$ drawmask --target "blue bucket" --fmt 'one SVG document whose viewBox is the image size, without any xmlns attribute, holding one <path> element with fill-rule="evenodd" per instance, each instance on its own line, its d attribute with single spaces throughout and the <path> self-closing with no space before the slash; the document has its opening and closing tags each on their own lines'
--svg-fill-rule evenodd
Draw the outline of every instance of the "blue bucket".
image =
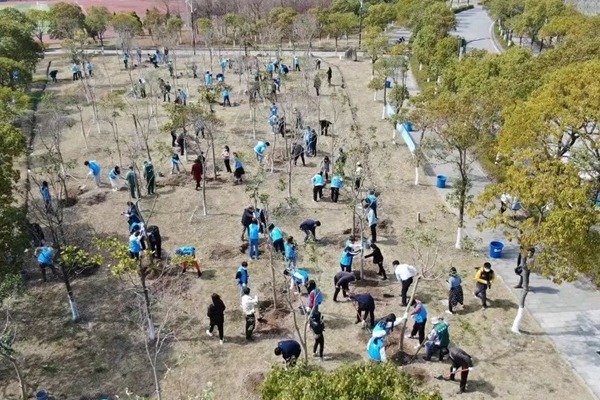
<svg viewBox="0 0 600 400">
<path fill-rule="evenodd" d="M 405 127 L 408 132 L 412 132 L 413 130 L 413 126 L 412 122 L 405 122 Z"/>
<path fill-rule="evenodd" d="M 444 188 L 446 187 L 446 183 L 447 177 L 442 175 L 438 175 L 437 177 L 436 186 L 438 188 Z"/>
<path fill-rule="evenodd" d="M 48 400 L 48 394 L 45 390 L 41 390 L 36 393 L 36 400 Z"/>
<path fill-rule="evenodd" d="M 504 246 L 503 242 L 493 241 L 491 242 L 490 243 L 490 254 L 489 254 L 491 258 L 497 259 L 501 258 L 502 250 Z"/>
</svg>

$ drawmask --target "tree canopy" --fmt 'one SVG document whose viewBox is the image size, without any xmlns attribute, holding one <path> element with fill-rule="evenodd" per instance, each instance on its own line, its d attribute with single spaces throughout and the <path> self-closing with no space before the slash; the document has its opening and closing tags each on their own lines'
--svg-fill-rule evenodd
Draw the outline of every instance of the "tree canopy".
<svg viewBox="0 0 600 400">
<path fill-rule="evenodd" d="M 49 32 L 51 37 L 55 39 L 64 39 L 71 38 L 79 31 L 85 28 L 85 16 L 80 6 L 76 4 L 63 2 L 59 2 L 51 6 L 49 13 L 50 13 L 50 17 Z"/>
</svg>

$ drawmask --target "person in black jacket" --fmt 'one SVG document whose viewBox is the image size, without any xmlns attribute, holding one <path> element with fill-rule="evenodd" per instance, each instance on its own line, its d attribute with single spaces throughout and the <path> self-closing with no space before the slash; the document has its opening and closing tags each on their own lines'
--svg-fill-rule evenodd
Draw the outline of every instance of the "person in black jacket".
<svg viewBox="0 0 600 400">
<path fill-rule="evenodd" d="M 316 235 L 316 228 L 320 226 L 321 226 L 321 222 L 317 220 L 307 219 L 300 224 L 300 229 L 304 232 L 305 236 L 304 241 L 306 242 L 310 237 L 312 234 L 312 238 L 316 241 L 317 240 Z"/>
<path fill-rule="evenodd" d="M 370 318 L 370 328 L 373 329 L 375 322 L 374 309 L 375 311 L 375 301 L 373 297 L 368 293 L 362 293 L 360 294 L 350 295 L 350 300 L 356 303 L 357 319 L 356 323 L 362 323 L 364 328 L 368 315 Z M 361 317 L 361 312 L 363 314 Z"/>
<path fill-rule="evenodd" d="M 245 239 L 245 235 L 248 230 L 249 226 L 254 218 L 254 212 L 255 210 L 253 206 L 249 206 L 248 208 L 244 209 L 241 220 L 241 223 L 243 226 L 241 238 L 242 241 L 246 240 Z"/>
<path fill-rule="evenodd" d="M 220 343 L 222 346 L 224 338 L 224 312 L 226 307 L 218 294 L 214 293 L 211 296 L 212 302 L 213 303 L 209 305 L 207 315 L 210 321 L 210 327 L 206 332 L 208 336 L 213 336 L 212 332 L 215 326 L 217 327 L 219 335 Z"/>
<path fill-rule="evenodd" d="M 379 268 L 378 275 L 382 276 L 382 280 L 387 280 L 387 277 L 386 272 L 383 266 L 383 263 L 384 259 L 380 249 L 379 248 L 376 244 L 373 243 L 369 246 L 372 250 L 372 252 L 364 257 L 365 259 L 368 258 L 373 258 L 373 263 L 378 265 Z"/>
<path fill-rule="evenodd" d="M 281 340 L 278 344 L 274 350 L 274 354 L 278 356 L 281 355 L 285 362 L 285 366 L 291 366 L 295 365 L 296 361 L 300 356 L 301 352 L 301 346 L 297 341 L 293 340 Z"/>
<path fill-rule="evenodd" d="M 344 298 L 348 297 L 349 285 L 350 283 L 355 281 L 359 279 L 359 275 L 352 272 L 341 271 L 337 273 L 334 277 L 334 281 L 335 289 L 333 299 L 334 302 L 337 302 L 337 296 L 341 290 Z"/>
<path fill-rule="evenodd" d="M 460 371 L 461 374 L 460 389 L 458 393 L 464 393 L 466 390 L 466 385 L 469 371 L 472 369 L 473 365 L 472 357 L 463 350 L 459 348 L 449 348 L 449 357 L 452 363 L 450 372 L 449 379 L 450 380 L 454 381 L 456 372 Z"/>
<path fill-rule="evenodd" d="M 315 310 L 311 314 L 309 322 L 310 327 L 313 332 L 315 336 L 315 341 L 313 347 L 313 357 L 319 357 L 321 362 L 323 361 L 324 341 L 324 335 L 323 333 L 325 328 L 322 315 L 319 311 Z M 317 349 L 320 351 L 317 354 Z"/>
</svg>

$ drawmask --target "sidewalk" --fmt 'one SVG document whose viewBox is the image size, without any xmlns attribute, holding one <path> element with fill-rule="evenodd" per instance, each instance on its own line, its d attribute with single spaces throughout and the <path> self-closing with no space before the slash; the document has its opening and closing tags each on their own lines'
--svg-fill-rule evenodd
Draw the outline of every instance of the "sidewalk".
<svg viewBox="0 0 600 400">
<path fill-rule="evenodd" d="M 527 297 L 526 308 L 537 321 L 558 350 L 585 382 L 597 398 L 600 398 L 600 292 L 592 285 L 582 281 L 557 285 L 536 274 L 530 274 L 530 292 Z M 494 269 L 515 295 L 515 300 L 520 296 L 520 290 L 511 288 L 518 282 L 518 276 L 514 274 L 518 249 L 516 245 L 507 241 L 500 232 L 490 231 L 479 232 L 476 228 L 477 220 L 469 220 L 466 225 L 465 234 L 472 238 L 479 238 L 482 242 L 477 244 L 484 257 L 489 258 L 489 243 L 494 240 L 499 240 L 505 244 L 501 259 L 490 259 Z M 431 163 L 424 171 L 427 176 L 431 177 L 430 182 L 435 183 L 436 175 L 444 175 L 448 177 L 447 186 L 451 186 L 457 174 L 449 164 L 438 165 Z M 473 163 L 471 177 L 473 184 L 471 194 L 477 196 L 490 181 L 478 163 Z M 418 93 L 418 87 L 411 70 L 407 77 L 407 86 L 411 95 Z M 445 202 L 449 189 L 435 189 Z M 418 143 L 420 135 L 415 135 L 414 139 Z M 513 321 L 505 321 L 507 326 L 511 326 Z"/>
</svg>

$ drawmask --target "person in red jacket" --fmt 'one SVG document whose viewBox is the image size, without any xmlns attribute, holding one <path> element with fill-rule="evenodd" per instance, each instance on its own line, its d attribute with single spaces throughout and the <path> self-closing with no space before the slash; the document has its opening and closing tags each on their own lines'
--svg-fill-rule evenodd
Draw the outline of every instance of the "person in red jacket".
<svg viewBox="0 0 600 400">
<path fill-rule="evenodd" d="M 200 183 L 202 179 L 203 171 L 202 157 L 198 157 L 194 162 L 191 169 L 191 174 L 196 184 L 195 190 L 199 190 L 200 188 Z"/>
</svg>

